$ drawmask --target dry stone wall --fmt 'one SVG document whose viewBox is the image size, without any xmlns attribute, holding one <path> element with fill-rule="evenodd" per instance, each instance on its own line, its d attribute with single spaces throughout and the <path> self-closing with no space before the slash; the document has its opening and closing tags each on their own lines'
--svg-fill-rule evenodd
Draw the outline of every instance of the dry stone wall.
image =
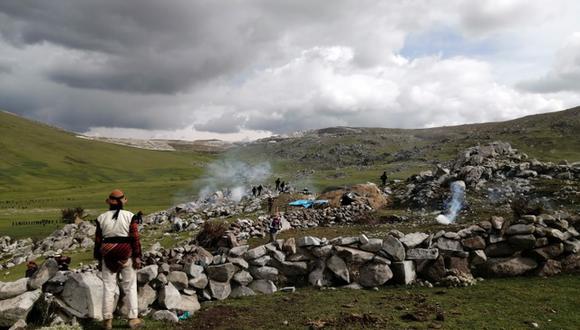
<svg viewBox="0 0 580 330">
<path fill-rule="evenodd" d="M 441 231 L 433 234 L 419 232 L 406 234 L 393 230 L 382 238 L 369 238 L 364 235 L 353 237 L 321 238 L 310 236 L 280 240 L 256 247 L 238 246 L 228 249 L 221 248 L 219 254 L 213 254 L 199 246 L 187 245 L 167 249 L 157 248 L 144 253 L 145 267 L 138 271 L 139 294 L 139 310 L 144 315 L 177 322 L 179 315 L 184 312 L 195 313 L 200 307 L 200 302 L 272 293 L 279 291 L 292 291 L 297 287 L 305 286 L 362 289 L 394 284 L 415 285 L 467 286 L 475 284 L 479 278 L 531 275 L 549 276 L 564 272 L 580 272 L 580 241 L 577 229 L 578 219 L 571 216 L 527 215 L 513 222 L 496 217 L 454 232 Z M 100 308 L 102 285 L 99 272 L 95 270 L 59 272 L 55 261 L 50 258 L 32 278 L 0 284 L 0 326 L 9 326 L 22 319 L 39 304 L 52 306 L 52 314 L 42 318 L 46 324 L 70 323 L 75 318 L 102 318 Z M 121 293 L 118 313 L 126 313 L 126 305 Z"/>
</svg>

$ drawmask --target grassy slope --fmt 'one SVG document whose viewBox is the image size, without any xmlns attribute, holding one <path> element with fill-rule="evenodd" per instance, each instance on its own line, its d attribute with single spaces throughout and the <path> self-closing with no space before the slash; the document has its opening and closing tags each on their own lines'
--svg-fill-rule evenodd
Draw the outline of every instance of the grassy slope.
<svg viewBox="0 0 580 330">
<path fill-rule="evenodd" d="M 60 130 L 6 113 L 0 112 L 0 214 L 0 228 L 4 234 L 7 230 L 18 236 L 31 236 L 30 229 L 46 232 L 42 227 L 31 227 L 7 228 L 11 220 L 32 220 L 57 217 L 60 208 L 79 206 L 99 212 L 104 206 L 104 199 L 110 190 L 116 187 L 123 188 L 130 200 L 130 208 L 151 211 L 168 207 L 179 198 L 180 194 L 190 194 L 194 193 L 192 182 L 201 175 L 204 164 L 216 157 L 209 154 L 186 152 L 168 152 L 144 150 L 77 138 L 74 134 Z"/>
<path fill-rule="evenodd" d="M 381 287 L 379 291 L 365 290 L 356 291 L 340 289 L 336 290 L 319 291 L 309 288 L 301 288 L 295 293 L 278 293 L 269 296 L 263 295 L 206 304 L 191 320 L 179 325 L 180 329 L 313 329 L 309 325 L 326 325 L 325 328 L 354 329 L 365 328 L 388 329 L 426 329 L 430 328 L 461 329 L 529 329 L 531 321 L 546 329 L 577 329 L 578 308 L 576 298 L 580 292 L 580 276 L 569 275 L 546 279 L 540 278 L 518 278 L 485 280 L 470 288 L 438 288 L 430 289 L 393 286 Z M 408 321 L 403 318 L 406 313 L 425 319 L 420 321 Z M 356 315 L 370 315 L 365 323 L 360 323 Z M 436 320 L 438 312 L 443 315 L 443 321 Z"/>
<path fill-rule="evenodd" d="M 388 329 L 530 329 L 532 322 L 537 323 L 541 329 L 578 329 L 578 309 L 576 297 L 580 294 L 580 276 L 567 275 L 547 279 L 535 277 L 485 280 L 470 288 L 437 288 L 431 289 L 394 286 L 381 287 L 379 291 L 365 290 L 332 290 L 320 291 L 309 288 L 301 288 L 295 293 L 279 293 L 234 299 L 218 302 L 204 303 L 200 312 L 195 313 L 193 317 L 174 326 L 149 319 L 145 319 L 145 329 L 173 328 L 182 329 Z M 96 322 L 83 323 L 85 329 L 98 329 L 100 324 Z M 125 327 L 125 320 L 114 319 L 115 327 Z M 417 316 L 421 321 L 405 320 L 405 315 Z M 441 315 L 437 321 L 437 314 Z"/>
<path fill-rule="evenodd" d="M 322 130 L 309 133 L 303 137 L 283 140 L 276 143 L 263 142 L 247 145 L 231 151 L 232 157 L 256 161 L 265 158 L 272 160 L 277 170 L 289 180 L 300 185 L 313 185 L 321 188 L 332 185 L 350 184 L 368 180 L 377 181 L 380 173 L 383 169 L 388 171 L 392 178 L 402 179 L 422 169 L 431 169 L 434 162 L 445 162 L 454 158 L 459 151 L 467 147 L 499 140 L 511 142 L 513 146 L 543 161 L 559 161 L 565 159 L 571 162 L 580 161 L 580 112 L 580 107 L 568 110 L 531 116 L 504 122 L 409 130 L 377 128 L 360 128 L 353 132 L 337 129 L 338 133 L 327 134 L 330 130 Z M 362 150 L 363 157 L 355 154 L 338 153 L 333 150 L 337 147 L 352 145 L 354 150 Z M 313 169 L 316 173 L 308 178 L 301 178 L 296 171 Z"/>
</svg>

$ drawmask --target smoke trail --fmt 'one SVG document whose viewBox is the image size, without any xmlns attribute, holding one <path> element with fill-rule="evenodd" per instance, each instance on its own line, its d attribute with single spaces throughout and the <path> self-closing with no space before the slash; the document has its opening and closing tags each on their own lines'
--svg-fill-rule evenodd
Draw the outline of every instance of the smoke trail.
<svg viewBox="0 0 580 330">
<path fill-rule="evenodd" d="M 436 221 L 442 224 L 450 224 L 454 223 L 458 214 L 462 208 L 464 203 L 466 186 L 464 181 L 453 181 L 450 186 L 452 195 L 451 200 L 448 205 L 448 211 L 446 215 L 441 214 L 436 217 Z"/>
<path fill-rule="evenodd" d="M 249 192 L 249 186 L 263 184 L 269 179 L 272 173 L 272 169 L 269 162 L 263 162 L 255 165 L 251 165 L 242 161 L 232 160 L 221 160 L 210 164 L 207 168 L 205 175 L 206 176 L 197 183 L 202 187 L 199 192 L 199 198 L 203 200 L 207 198 L 216 191 L 221 190 L 233 201 L 238 202 Z"/>
</svg>

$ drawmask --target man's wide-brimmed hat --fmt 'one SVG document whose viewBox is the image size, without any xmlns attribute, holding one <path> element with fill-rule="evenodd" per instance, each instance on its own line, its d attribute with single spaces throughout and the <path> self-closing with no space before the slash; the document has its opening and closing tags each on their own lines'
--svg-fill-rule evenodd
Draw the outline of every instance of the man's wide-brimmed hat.
<svg viewBox="0 0 580 330">
<path fill-rule="evenodd" d="M 106 202 L 110 205 L 118 205 L 119 203 L 124 204 L 128 201 L 127 200 L 123 192 L 119 189 L 115 189 L 110 193 L 108 199 L 107 197 Z"/>
</svg>

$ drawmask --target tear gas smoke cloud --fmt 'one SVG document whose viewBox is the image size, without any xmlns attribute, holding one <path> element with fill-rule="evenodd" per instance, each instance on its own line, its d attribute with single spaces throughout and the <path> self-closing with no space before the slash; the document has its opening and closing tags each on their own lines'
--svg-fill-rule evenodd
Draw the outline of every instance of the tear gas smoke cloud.
<svg viewBox="0 0 580 330">
<path fill-rule="evenodd" d="M 448 213 L 445 215 L 441 214 L 436 217 L 436 221 L 442 224 L 446 224 L 446 225 L 454 223 L 458 214 L 462 208 L 464 203 L 466 186 L 464 181 L 453 181 L 450 186 L 452 194 L 451 199 L 448 205 Z"/>
<path fill-rule="evenodd" d="M 212 163 L 208 166 L 204 177 L 200 183 L 201 188 L 199 192 L 199 198 L 203 200 L 207 198 L 213 193 L 219 190 L 224 190 L 231 200 L 238 202 L 247 194 L 249 186 L 263 184 L 272 176 L 272 169 L 269 162 L 262 162 L 254 165 L 236 160 L 220 160 Z"/>
</svg>

